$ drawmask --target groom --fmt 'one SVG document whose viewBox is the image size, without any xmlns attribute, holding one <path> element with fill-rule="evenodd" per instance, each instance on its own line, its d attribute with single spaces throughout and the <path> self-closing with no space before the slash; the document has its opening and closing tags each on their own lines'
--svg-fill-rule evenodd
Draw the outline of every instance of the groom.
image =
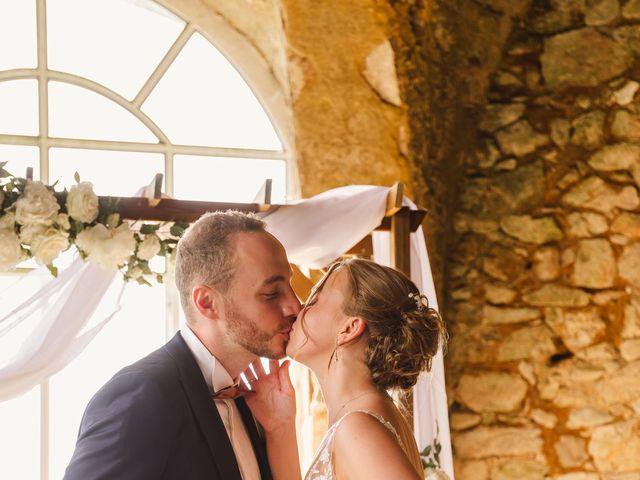
<svg viewBox="0 0 640 480">
<path fill-rule="evenodd" d="M 280 358 L 284 356 L 290 329 L 300 309 L 300 304 L 290 285 L 291 271 L 284 249 L 275 237 L 265 231 L 265 224 L 253 215 L 230 211 L 205 214 L 186 231 L 177 248 L 175 277 L 187 323 L 166 345 L 119 372 L 101 388 L 89 403 L 83 417 L 75 451 L 64 476 L 69 480 L 110 479 L 138 479 L 271 480 L 265 447 L 258 433 L 255 422 L 243 398 L 237 396 L 239 375 L 255 357 Z"/>
</svg>

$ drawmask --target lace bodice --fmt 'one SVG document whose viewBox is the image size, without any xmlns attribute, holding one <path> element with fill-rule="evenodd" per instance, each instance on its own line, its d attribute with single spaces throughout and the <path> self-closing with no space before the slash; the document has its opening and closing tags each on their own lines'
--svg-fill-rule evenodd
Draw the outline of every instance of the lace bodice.
<svg viewBox="0 0 640 480">
<path fill-rule="evenodd" d="M 403 443 L 398 433 L 395 429 L 392 424 L 382 417 L 368 410 L 355 410 L 344 415 L 329 428 L 324 437 L 318 449 L 313 462 L 305 477 L 305 480 L 334 480 L 333 471 L 332 460 L 333 442 L 335 434 L 341 422 L 349 415 L 353 413 L 360 412 L 367 414 L 375 418 L 394 434 L 398 441 L 400 446 L 404 449 Z"/>
</svg>

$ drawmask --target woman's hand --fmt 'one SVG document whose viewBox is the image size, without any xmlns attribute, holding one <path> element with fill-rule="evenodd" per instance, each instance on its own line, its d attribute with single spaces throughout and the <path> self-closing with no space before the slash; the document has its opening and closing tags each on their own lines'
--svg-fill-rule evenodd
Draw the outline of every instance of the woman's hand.
<svg viewBox="0 0 640 480">
<path fill-rule="evenodd" d="M 295 392 L 289 376 L 289 368 L 290 362 L 286 361 L 281 365 L 275 360 L 270 360 L 269 365 L 270 372 L 267 374 L 264 369 L 261 360 L 257 359 L 251 364 L 253 371 L 250 367 L 245 370 L 244 374 L 248 381 L 252 392 L 245 397 L 246 401 L 254 416 L 262 426 L 266 433 L 274 433 L 280 431 L 291 431 L 295 422 L 296 407 Z"/>
</svg>

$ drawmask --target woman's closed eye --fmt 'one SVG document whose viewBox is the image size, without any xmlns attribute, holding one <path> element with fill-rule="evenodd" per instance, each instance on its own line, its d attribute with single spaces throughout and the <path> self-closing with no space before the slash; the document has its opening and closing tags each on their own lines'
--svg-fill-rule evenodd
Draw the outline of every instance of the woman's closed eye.
<svg viewBox="0 0 640 480">
<path fill-rule="evenodd" d="M 262 295 L 268 300 L 275 300 L 280 295 L 280 291 L 277 290 L 273 292 L 268 292 Z"/>
</svg>

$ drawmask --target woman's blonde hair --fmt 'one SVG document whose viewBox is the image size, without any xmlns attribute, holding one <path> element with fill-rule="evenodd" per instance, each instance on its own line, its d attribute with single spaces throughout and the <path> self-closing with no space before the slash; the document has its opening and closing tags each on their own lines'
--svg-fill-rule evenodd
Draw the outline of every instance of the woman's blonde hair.
<svg viewBox="0 0 640 480">
<path fill-rule="evenodd" d="M 420 293 L 414 283 L 402 273 L 393 269 L 368 260 L 353 258 L 334 263 L 314 288 L 306 304 L 312 303 L 315 296 L 320 292 L 329 276 L 339 269 L 344 269 L 349 279 L 350 292 L 346 294 L 342 307 L 345 314 L 349 316 L 360 317 L 365 320 L 368 335 L 365 351 L 365 358 L 374 383 L 380 388 L 386 390 L 400 389 L 407 390 L 414 386 L 420 374 L 431 369 L 432 361 L 440 346 L 447 338 L 444 322 L 437 311 L 429 306 L 426 297 Z M 304 310 L 301 321 L 304 332 L 304 314 Z"/>
</svg>

